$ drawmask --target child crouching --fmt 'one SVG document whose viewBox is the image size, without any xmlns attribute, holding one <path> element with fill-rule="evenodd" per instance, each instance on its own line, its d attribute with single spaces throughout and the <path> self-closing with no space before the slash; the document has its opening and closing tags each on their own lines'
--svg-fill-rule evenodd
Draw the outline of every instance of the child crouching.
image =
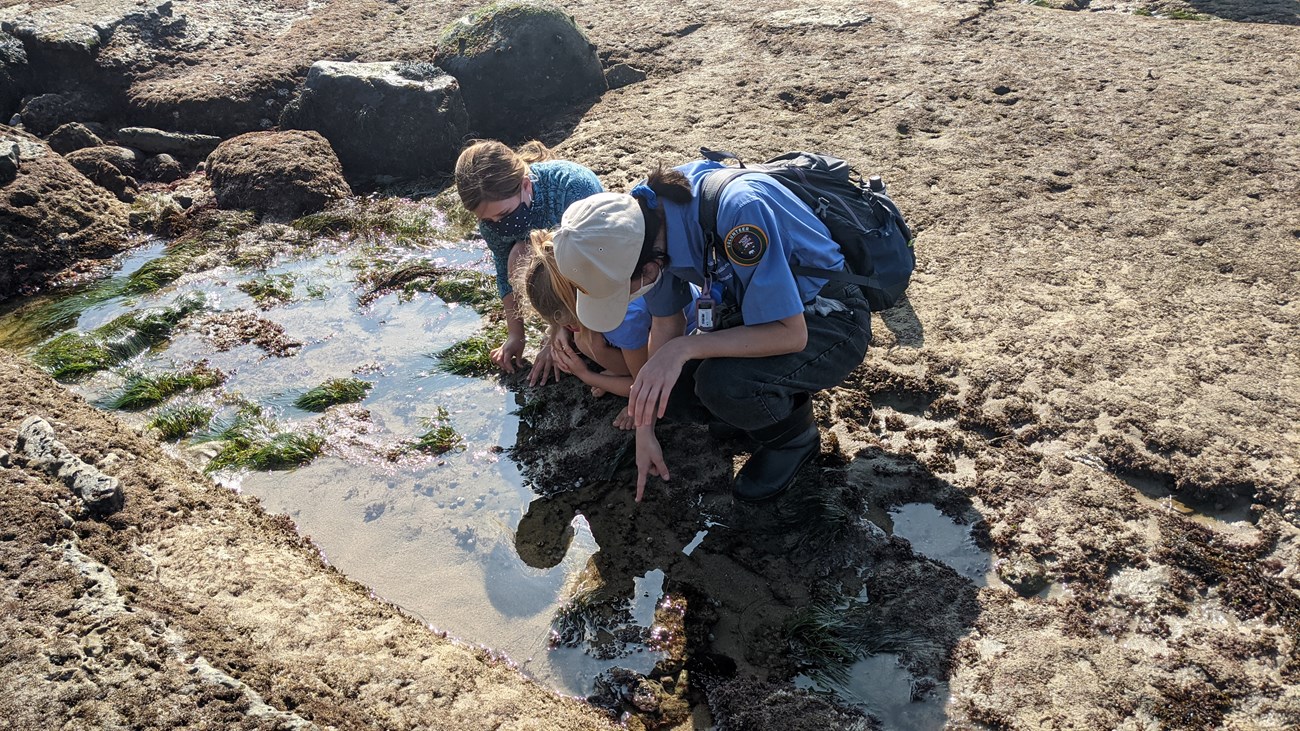
<svg viewBox="0 0 1300 731">
<path fill-rule="evenodd" d="M 524 293 L 527 307 L 552 326 L 565 328 L 573 334 L 573 349 L 558 338 L 553 353 L 556 365 L 564 372 L 572 374 L 584 382 L 597 397 L 610 393 L 627 398 L 636 375 L 648 357 L 648 344 L 651 318 L 643 300 L 639 297 L 633 300 L 621 325 L 607 333 L 596 332 L 582 326 L 576 315 L 576 291 L 558 272 L 550 231 L 535 231 L 531 233 L 529 258 L 520 271 L 514 290 Z M 625 407 L 614 420 L 614 427 L 631 430 L 633 424 Z M 596 364 L 600 370 L 593 370 L 583 356 Z"/>
</svg>

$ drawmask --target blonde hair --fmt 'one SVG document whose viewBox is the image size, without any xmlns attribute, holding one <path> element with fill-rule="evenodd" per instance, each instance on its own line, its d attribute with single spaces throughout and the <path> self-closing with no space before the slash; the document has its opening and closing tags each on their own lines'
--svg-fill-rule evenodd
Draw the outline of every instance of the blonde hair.
<svg viewBox="0 0 1300 731">
<path fill-rule="evenodd" d="M 518 194 L 525 178 L 530 173 L 529 164 L 556 159 L 554 154 L 544 143 L 534 140 L 525 143 L 516 150 L 512 150 L 503 143 L 493 140 L 480 140 L 472 143 L 461 152 L 455 165 L 454 180 L 458 194 L 465 208 L 472 212 L 486 202 L 504 200 Z"/>
<path fill-rule="evenodd" d="M 525 266 L 521 268 L 514 286 L 515 291 L 524 293 L 525 305 L 549 324 L 560 326 L 580 326 L 576 315 L 577 287 L 560 273 L 555 257 L 554 245 L 550 231 L 533 231 L 530 238 L 530 258 Z"/>
</svg>

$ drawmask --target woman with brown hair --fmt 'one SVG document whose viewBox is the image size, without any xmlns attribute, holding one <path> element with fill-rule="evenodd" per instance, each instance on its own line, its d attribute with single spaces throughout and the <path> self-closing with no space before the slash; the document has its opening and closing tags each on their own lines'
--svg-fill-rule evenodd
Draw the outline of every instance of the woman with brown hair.
<svg viewBox="0 0 1300 731">
<path fill-rule="evenodd" d="M 525 346 L 525 329 L 511 284 L 511 276 L 527 246 L 531 230 L 552 228 L 558 225 L 565 210 L 574 202 L 603 190 L 601 183 L 592 171 L 576 163 L 557 159 L 551 150 L 538 141 L 530 141 L 514 151 L 500 141 L 486 140 L 475 142 L 463 150 L 456 163 L 454 181 L 463 205 L 479 219 L 479 231 L 493 256 L 498 290 L 505 307 L 508 334 L 505 342 L 491 353 L 492 361 L 505 372 L 512 374 L 521 363 Z M 529 379 L 532 384 L 544 383 L 561 372 L 553 357 L 552 343 L 569 341 L 563 329 L 552 327 L 545 336 Z"/>
</svg>

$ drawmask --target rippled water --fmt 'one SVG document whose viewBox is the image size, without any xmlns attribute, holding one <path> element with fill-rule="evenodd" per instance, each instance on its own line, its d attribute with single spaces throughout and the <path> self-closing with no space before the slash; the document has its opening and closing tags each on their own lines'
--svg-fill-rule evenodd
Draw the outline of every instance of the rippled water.
<svg viewBox="0 0 1300 731">
<path fill-rule="evenodd" d="M 325 454 L 300 469 L 272 472 L 225 471 L 214 476 L 218 483 L 258 497 L 269 512 L 287 514 L 317 545 L 331 564 L 416 616 L 466 642 L 490 646 L 563 693 L 587 694 L 597 673 L 616 665 L 648 673 L 658 656 L 649 650 L 603 661 L 572 647 L 548 650 L 553 616 L 567 598 L 566 587 L 597 547 L 579 518 L 574 542 L 560 565 L 548 570 L 532 569 L 515 555 L 513 529 L 534 497 L 502 450 L 514 444 L 518 427 L 515 396 L 492 379 L 465 378 L 438 371 L 432 354 L 479 332 L 485 319 L 473 309 L 418 292 L 407 302 L 394 293 L 360 307 L 350 254 L 331 252 L 327 246 L 305 257 L 289 257 L 264 270 L 245 271 L 227 267 L 185 276 L 155 294 L 107 299 L 84 310 L 72 328 L 83 333 L 139 308 L 167 304 L 188 291 L 205 293 L 209 311 L 251 311 L 280 325 L 303 346 L 294 357 L 276 358 L 249 344 L 222 353 L 197 333 L 181 330 L 166 344 L 69 387 L 96 403 L 120 389 L 127 371 L 176 371 L 189 362 L 205 360 L 229 376 L 223 387 L 182 398 L 230 411 L 232 396 L 257 403 L 289 430 L 320 428 L 330 434 Z M 331 378 L 355 377 L 374 384 L 362 404 L 370 421 L 350 422 L 297 409 L 292 402 L 302 392 Z M 442 408 L 467 448 L 438 456 L 413 455 L 393 461 L 383 455 L 404 440 L 417 437 Z M 29 353 L 39 342 L 32 320 L 51 299 L 24 301 L 0 319 L 0 345 Z M 263 310 L 236 285 L 267 276 L 290 275 L 295 281 L 293 301 Z M 431 263 L 490 271 L 483 247 L 464 242 L 421 253 Z M 663 576 L 638 579 L 637 596 L 650 607 L 636 607 L 634 622 L 649 627 Z M 115 277 L 122 278 L 163 253 L 163 244 L 155 241 L 122 257 Z M 121 413 L 128 422 L 144 424 L 153 411 Z"/>
</svg>

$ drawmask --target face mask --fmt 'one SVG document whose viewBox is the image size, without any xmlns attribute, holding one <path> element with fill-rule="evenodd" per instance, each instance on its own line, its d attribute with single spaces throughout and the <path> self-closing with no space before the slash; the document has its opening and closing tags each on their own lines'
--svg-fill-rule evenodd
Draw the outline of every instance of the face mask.
<svg viewBox="0 0 1300 731">
<path fill-rule="evenodd" d="M 661 267 L 655 279 L 648 284 L 644 284 L 644 279 L 642 276 L 642 286 L 631 294 L 631 299 L 635 299 L 644 295 L 654 288 L 658 284 L 662 277 L 663 271 Z"/>
<path fill-rule="evenodd" d="M 527 237 L 531 229 L 531 203 L 525 204 L 521 200 L 520 204 L 512 211 L 496 221 L 483 221 L 484 225 L 495 234 L 509 240 L 519 240 Z"/>
</svg>

